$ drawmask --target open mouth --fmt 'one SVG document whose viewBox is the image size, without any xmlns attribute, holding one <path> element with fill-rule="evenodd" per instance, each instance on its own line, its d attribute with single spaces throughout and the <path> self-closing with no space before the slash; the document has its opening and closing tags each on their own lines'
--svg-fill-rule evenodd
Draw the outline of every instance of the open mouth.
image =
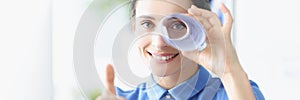
<svg viewBox="0 0 300 100">
<path fill-rule="evenodd" d="M 158 54 L 149 52 L 148 50 L 147 52 L 152 58 L 153 59 L 158 62 L 161 63 L 168 63 L 172 61 L 174 59 L 180 54 L 178 53 L 174 54 L 168 53 Z"/>
</svg>

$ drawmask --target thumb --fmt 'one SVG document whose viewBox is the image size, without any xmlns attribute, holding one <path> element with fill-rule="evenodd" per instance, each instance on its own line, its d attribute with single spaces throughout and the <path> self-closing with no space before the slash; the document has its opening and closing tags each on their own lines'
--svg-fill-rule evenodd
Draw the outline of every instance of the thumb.
<svg viewBox="0 0 300 100">
<path fill-rule="evenodd" d="M 232 25 L 233 23 L 233 19 L 229 9 L 225 6 L 226 5 L 222 3 L 220 7 L 223 14 L 224 14 L 225 18 L 225 23 L 223 25 L 223 30 L 226 35 L 226 36 L 230 36 Z"/>
<path fill-rule="evenodd" d="M 114 85 L 114 73 L 113 66 L 110 64 L 109 63 L 106 67 L 105 76 L 105 83 L 104 81 L 105 85 L 105 86 L 108 91 L 106 92 L 109 92 L 115 95 L 116 95 L 116 93 Z"/>
</svg>

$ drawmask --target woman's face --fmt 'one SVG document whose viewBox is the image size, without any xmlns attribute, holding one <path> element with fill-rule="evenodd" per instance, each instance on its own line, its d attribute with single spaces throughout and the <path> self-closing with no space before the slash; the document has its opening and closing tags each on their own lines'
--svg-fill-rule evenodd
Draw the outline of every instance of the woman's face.
<svg viewBox="0 0 300 100">
<path fill-rule="evenodd" d="M 183 8 L 175 4 L 168 1 L 162 0 L 138 0 L 136 6 L 136 10 L 135 23 L 134 25 L 136 34 L 143 34 L 143 36 L 138 40 L 138 44 L 139 50 L 144 60 L 149 64 L 150 64 L 150 68 L 153 74 L 159 76 L 166 76 L 174 74 L 180 72 L 181 68 L 189 64 L 183 64 L 182 60 L 183 61 L 186 62 L 186 58 L 185 58 L 181 55 L 180 51 L 174 48 L 169 45 L 163 40 L 162 36 L 155 34 L 154 30 L 156 29 L 158 24 L 162 17 L 172 14 L 177 13 L 186 13 L 187 11 Z M 190 61 L 188 60 L 188 62 L 192 62 Z M 181 27 L 180 24 L 179 27 Z"/>
</svg>

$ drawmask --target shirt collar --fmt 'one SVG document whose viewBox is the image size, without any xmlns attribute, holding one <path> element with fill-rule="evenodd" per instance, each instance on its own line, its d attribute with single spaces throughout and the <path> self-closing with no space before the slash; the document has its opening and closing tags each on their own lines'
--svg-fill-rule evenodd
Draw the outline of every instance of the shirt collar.
<svg viewBox="0 0 300 100">
<path fill-rule="evenodd" d="M 149 100 L 159 100 L 167 90 L 166 90 L 158 85 L 154 80 L 151 74 L 151 78 L 146 82 L 146 90 L 148 91 L 146 91 L 149 98 Z"/>
<path fill-rule="evenodd" d="M 194 96 L 194 95 L 202 90 L 206 85 L 210 76 L 209 72 L 201 66 L 199 66 L 197 73 L 187 80 L 181 83 L 175 87 L 169 90 L 167 90 L 161 87 L 154 81 L 153 76 L 147 83 L 146 81 L 147 87 L 147 93 L 150 100 L 159 100 L 164 94 L 164 93 L 168 92 L 177 100 L 186 100 L 190 97 Z"/>
</svg>

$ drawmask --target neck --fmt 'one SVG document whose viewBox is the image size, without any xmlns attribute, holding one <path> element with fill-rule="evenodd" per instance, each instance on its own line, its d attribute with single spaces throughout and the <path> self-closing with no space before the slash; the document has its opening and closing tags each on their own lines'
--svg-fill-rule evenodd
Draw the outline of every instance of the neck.
<svg viewBox="0 0 300 100">
<path fill-rule="evenodd" d="M 161 77 L 153 75 L 155 81 L 163 88 L 168 90 L 185 81 L 194 75 L 198 70 L 198 65 L 195 63 L 189 63 L 191 64 L 186 64 L 179 69 L 178 71 L 173 74 L 167 76 Z"/>
</svg>

